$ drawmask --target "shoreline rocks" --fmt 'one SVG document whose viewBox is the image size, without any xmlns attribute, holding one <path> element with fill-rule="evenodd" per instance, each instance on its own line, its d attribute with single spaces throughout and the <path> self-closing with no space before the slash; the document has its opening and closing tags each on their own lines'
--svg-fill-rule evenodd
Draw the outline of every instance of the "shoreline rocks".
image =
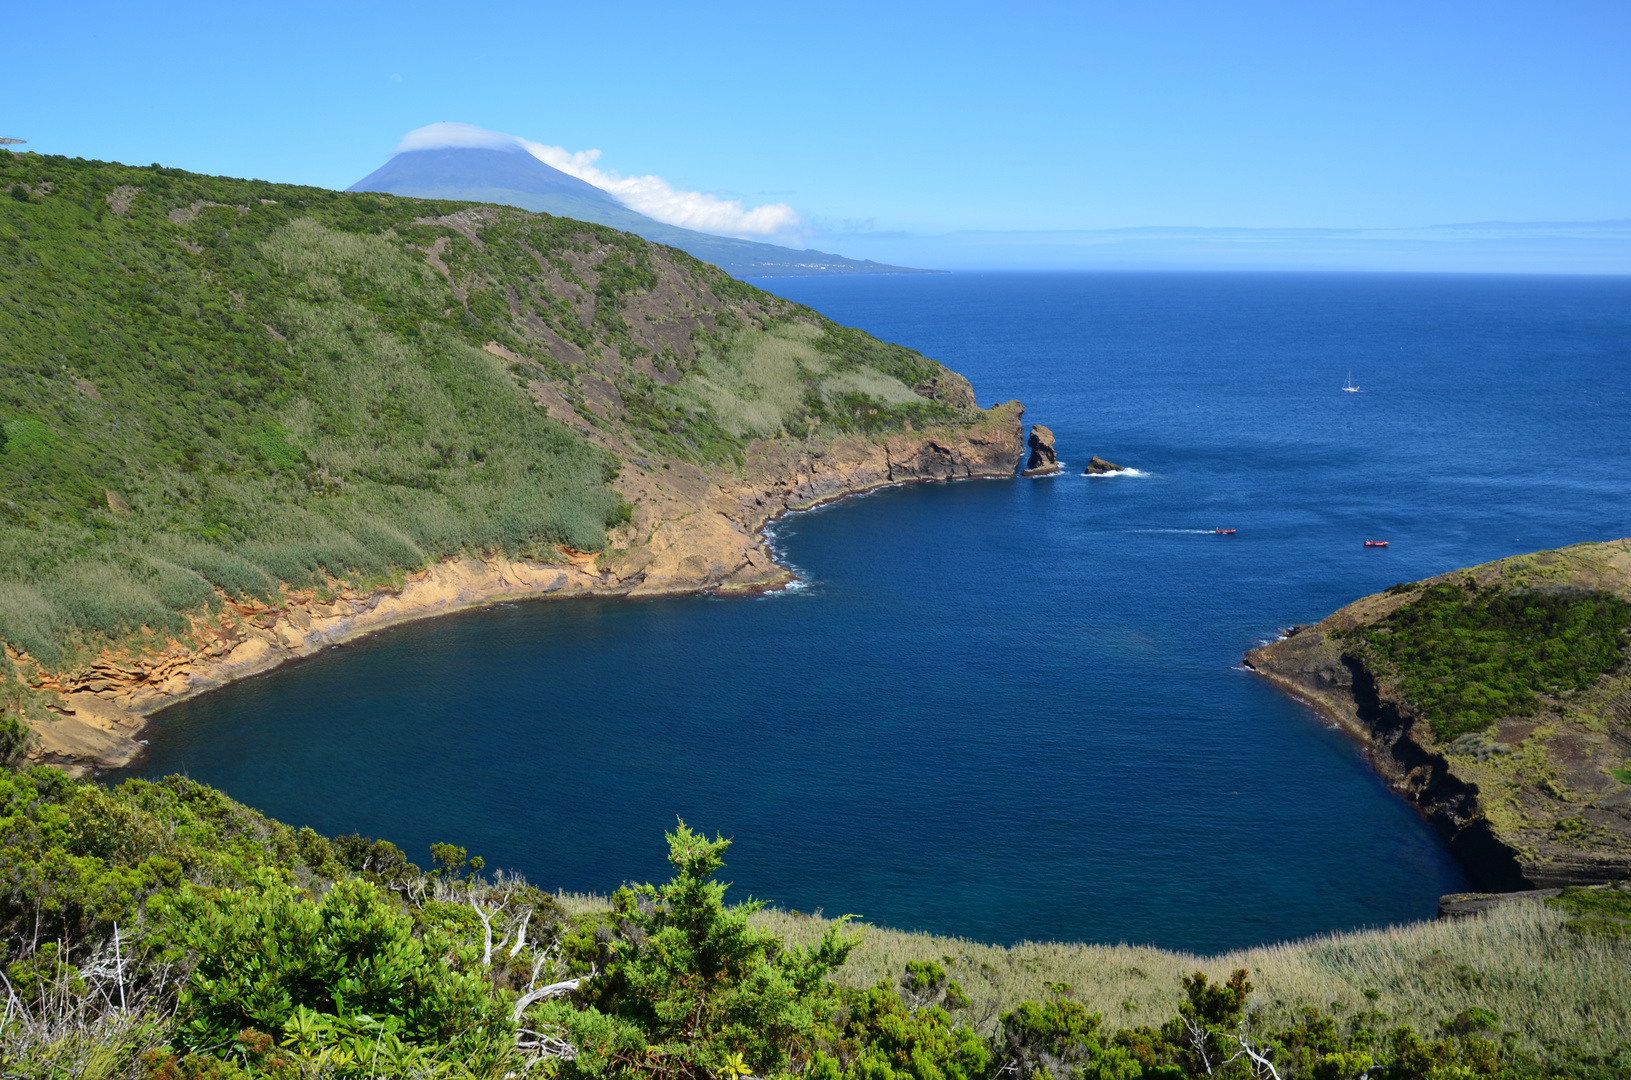
<svg viewBox="0 0 1631 1080">
<path fill-rule="evenodd" d="M 1437 916 L 1439 920 L 1469 918 L 1508 904 L 1554 898 L 1561 894 L 1562 888 L 1551 888 L 1497 893 L 1475 892 L 1449 894 L 1440 896 Z"/>
<path fill-rule="evenodd" d="M 1127 467 L 1121 466 L 1094 455 L 1090 460 L 1082 475 L 1101 475 L 1118 472 L 1127 471 Z"/>
<path fill-rule="evenodd" d="M 936 428 L 869 438 L 754 443 L 740 471 L 709 473 L 691 463 L 635 461 L 614 484 L 634 509 L 632 521 L 612 535 L 606 553 L 556 550 L 550 562 L 466 554 L 435 563 L 393 585 L 361 593 L 340 587 L 331 593 L 289 592 L 275 605 L 228 602 L 218 614 L 196 616 L 190 629 L 152 654 L 104 654 L 81 670 L 49 673 L 25 654 L 6 652 L 45 699 L 51 718 L 29 720 L 40 740 L 31 758 L 73 772 L 124 767 L 142 754 L 142 734 L 152 713 L 191 697 L 398 624 L 507 601 L 580 596 L 648 597 L 702 592 L 751 593 L 777 587 L 790 578 L 764 539 L 764 526 L 784 514 L 890 485 L 972 478 L 1011 478 L 1021 445 L 1023 406 L 1017 401 L 993 407 L 982 422 L 961 428 Z"/>
<path fill-rule="evenodd" d="M 1022 476 L 1033 477 L 1053 474 L 1061 471 L 1056 452 L 1054 436 L 1051 430 L 1044 425 L 1034 424 L 1027 442 L 1031 452 L 1028 462 L 1022 472 Z"/>
</svg>

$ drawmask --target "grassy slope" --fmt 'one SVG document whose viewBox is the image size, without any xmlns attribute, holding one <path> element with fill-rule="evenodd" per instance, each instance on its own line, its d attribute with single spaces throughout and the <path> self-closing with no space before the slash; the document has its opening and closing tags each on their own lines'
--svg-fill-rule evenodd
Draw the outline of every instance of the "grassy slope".
<svg viewBox="0 0 1631 1080">
<path fill-rule="evenodd" d="M 330 191 L 62 158 L 3 154 L 0 169 L 0 639 L 52 667 L 67 667 L 109 639 L 173 635 L 222 595 L 273 596 L 284 587 L 381 583 L 460 550 L 551 558 L 557 545 L 595 551 L 626 510 L 608 483 L 620 466 L 607 444 L 730 471 L 752 438 L 894 431 L 911 422 L 962 425 L 979 417 L 965 381 L 910 350 L 888 345 L 764 293 L 686 255 L 610 229 L 522 211 Z"/>
<path fill-rule="evenodd" d="M 1005 947 L 956 938 L 866 926 L 862 945 L 837 976 L 848 985 L 864 986 L 895 976 L 912 960 L 941 962 L 968 993 L 972 1003 L 958 1018 L 989 1032 L 998 1014 L 1025 1000 L 1044 1000 L 1050 983 L 1068 983 L 1074 996 L 1115 1026 L 1158 1025 L 1183 999 L 1178 977 L 1201 969 L 1219 980 L 1238 967 L 1250 970 L 1257 989 L 1252 1001 L 1270 1024 L 1290 1023 L 1312 1006 L 1379 1030 L 1403 1023 L 1428 1032 L 1471 1006 L 1496 1012 L 1513 1046 L 1544 1059 L 1562 1045 L 1589 1056 L 1610 1057 L 1631 1045 L 1631 938 L 1574 934 L 1564 928 L 1571 914 L 1539 903 L 1511 905 L 1476 918 L 1344 933 L 1208 956 L 1138 946 L 1027 942 Z M 829 920 L 768 909 L 755 917 L 759 924 L 794 945 L 818 941 Z M 604 897 L 557 896 L 563 911 L 585 913 L 606 908 Z"/>
<path fill-rule="evenodd" d="M 1366 1014 L 1366 1025 L 1379 1031 L 1401 1023 L 1429 1032 L 1472 1005 L 1494 1011 L 1517 1044 L 1542 1057 L 1545 1045 L 1559 1043 L 1602 1057 L 1631 1044 L 1631 948 L 1625 940 L 1573 934 L 1563 929 L 1567 913 L 1534 903 L 1506 907 L 1476 919 L 1428 923 L 1321 937 L 1205 957 L 1131 945 L 1029 943 L 1006 947 L 872 927 L 840 978 L 865 986 L 900 969 L 911 959 L 943 962 L 973 999 L 968 1019 L 980 1023 L 1024 1000 L 1045 999 L 1048 982 L 1071 984 L 1075 996 L 1116 1026 L 1156 1024 L 1173 1012 L 1182 996 L 1178 977 L 1200 969 L 1219 979 L 1238 967 L 1250 969 L 1256 990 L 1253 1000 L 1271 1024 L 1292 1022 L 1305 1007 L 1317 1007 L 1350 1021 Z M 768 912 L 764 923 L 792 943 L 815 939 L 821 922 Z"/>
<path fill-rule="evenodd" d="M 1627 661 L 1626 601 L 1631 601 L 1631 541 L 1619 540 L 1510 557 L 1386 591 L 1354 602 L 1317 624 L 1326 639 L 1316 650 L 1333 666 L 1342 654 L 1365 664 L 1386 696 L 1426 722 L 1415 724 L 1413 737 L 1446 761 L 1449 772 L 1477 792 L 1476 809 L 1527 864 L 1543 872 L 1546 864 L 1604 860 L 1594 880 L 1617 878 L 1631 850 L 1631 817 L 1623 811 L 1631 784 L 1631 661 Z M 1294 638 L 1261 651 L 1271 654 L 1299 643 Z"/>
</svg>

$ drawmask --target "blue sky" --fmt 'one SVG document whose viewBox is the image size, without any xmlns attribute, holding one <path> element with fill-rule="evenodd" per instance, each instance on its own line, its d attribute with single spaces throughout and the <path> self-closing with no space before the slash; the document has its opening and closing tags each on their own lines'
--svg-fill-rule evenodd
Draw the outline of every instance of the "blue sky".
<svg viewBox="0 0 1631 1080">
<path fill-rule="evenodd" d="M 811 4 L 144 5 L 103 3 L 14 5 L 6 19 L 11 46 L 0 73 L 0 134 L 28 138 L 32 150 L 344 187 L 379 166 L 406 131 L 437 121 L 461 121 L 575 151 L 600 149 L 599 166 L 754 205 L 788 203 L 812 235 L 1104 229 L 1146 226 L 1373 229 L 1484 221 L 1589 221 L 1631 218 L 1631 3 L 1303 3 Z"/>
</svg>

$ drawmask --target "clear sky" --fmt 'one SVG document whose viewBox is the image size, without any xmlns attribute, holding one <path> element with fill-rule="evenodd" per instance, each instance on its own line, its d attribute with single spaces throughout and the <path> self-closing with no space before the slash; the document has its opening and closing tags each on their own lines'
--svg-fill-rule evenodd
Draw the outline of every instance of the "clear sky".
<svg viewBox="0 0 1631 1080">
<path fill-rule="evenodd" d="M 1478 221 L 1585 221 L 1631 217 L 1631 2 L 1162 2 L 961 5 L 953 3 L 665 4 L 139 4 L 90 1 L 8 5 L 8 55 L 0 65 L 0 134 L 30 139 L 27 149 L 343 188 L 379 166 L 406 132 L 437 121 L 465 122 L 573 151 L 600 149 L 599 167 L 755 204 L 788 203 L 812 232 L 1096 229 L 1143 226 L 1391 228 Z"/>
</svg>

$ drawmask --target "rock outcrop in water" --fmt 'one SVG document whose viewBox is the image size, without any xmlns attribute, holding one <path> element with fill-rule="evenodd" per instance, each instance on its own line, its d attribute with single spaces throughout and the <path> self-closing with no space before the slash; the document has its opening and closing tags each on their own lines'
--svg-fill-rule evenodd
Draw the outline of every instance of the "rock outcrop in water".
<svg viewBox="0 0 1631 1080">
<path fill-rule="evenodd" d="M 1043 425 L 1035 424 L 1032 428 L 1027 444 L 1031 451 L 1028 461 L 1022 472 L 1023 476 L 1041 476 L 1060 472 L 1052 430 Z"/>
<path fill-rule="evenodd" d="M 1579 589 L 1606 591 L 1631 600 L 1631 540 L 1618 540 L 1512 557 L 1362 598 L 1314 625 L 1294 628 L 1285 638 L 1247 653 L 1245 664 L 1363 740 L 1374 767 L 1401 793 L 1413 800 L 1445 839 L 1477 888 L 1504 892 L 1610 882 L 1631 877 L 1631 722 L 1631 660 L 1598 678 L 1592 687 L 1558 696 L 1541 694 L 1534 714 L 1496 720 L 1487 731 L 1441 741 L 1384 671 L 1380 675 L 1369 666 L 1353 632 L 1381 622 L 1429 586 L 1450 582 L 1489 595 L 1494 591 Z"/>
<path fill-rule="evenodd" d="M 1094 454 L 1090 459 L 1089 463 L 1084 471 L 1084 475 L 1101 475 L 1118 472 L 1126 471 L 1126 467 L 1110 462 Z"/>
</svg>

